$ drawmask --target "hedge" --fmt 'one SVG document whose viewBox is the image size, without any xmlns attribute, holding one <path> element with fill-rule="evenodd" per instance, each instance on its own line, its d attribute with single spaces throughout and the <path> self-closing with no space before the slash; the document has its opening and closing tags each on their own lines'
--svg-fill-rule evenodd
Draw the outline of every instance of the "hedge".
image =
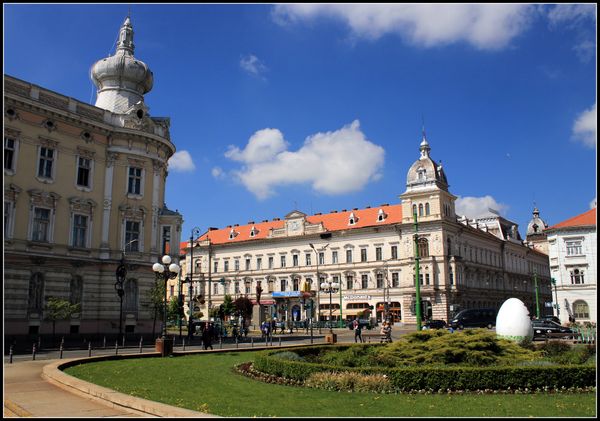
<svg viewBox="0 0 600 421">
<path fill-rule="evenodd" d="M 271 356 L 276 352 L 269 350 L 256 355 L 253 365 L 257 371 L 283 378 L 304 382 L 312 373 L 329 371 L 334 372 L 353 371 L 365 374 L 385 374 L 396 391 L 403 392 L 422 390 L 436 391 L 441 390 L 477 390 L 538 389 L 582 388 L 596 385 L 596 367 L 588 365 L 476 367 L 437 367 L 433 366 L 392 368 L 378 367 L 353 368 L 298 361 L 292 361 Z M 331 351 L 331 346 L 304 348 L 300 355 L 314 355 L 326 348 Z M 347 346 L 337 347 L 344 350 Z"/>
</svg>

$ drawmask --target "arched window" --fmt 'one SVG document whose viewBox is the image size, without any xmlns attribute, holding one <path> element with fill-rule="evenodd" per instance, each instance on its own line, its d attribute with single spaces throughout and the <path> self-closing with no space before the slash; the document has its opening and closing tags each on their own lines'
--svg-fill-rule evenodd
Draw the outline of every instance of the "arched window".
<svg viewBox="0 0 600 421">
<path fill-rule="evenodd" d="M 425 215 L 430 215 L 430 208 L 429 203 L 426 203 L 425 206 Z"/>
<path fill-rule="evenodd" d="M 584 271 L 579 269 L 574 269 L 570 271 L 571 284 L 584 284 Z"/>
<path fill-rule="evenodd" d="M 417 208 L 416 204 L 413 204 L 412 209 L 413 213 L 412 211 L 413 215 L 417 214 Z"/>
<path fill-rule="evenodd" d="M 70 303 L 75 304 L 82 303 L 82 296 L 83 280 L 81 276 L 76 275 L 71 279 L 70 286 Z"/>
<path fill-rule="evenodd" d="M 138 308 L 138 287 L 137 280 L 133 278 L 128 278 L 125 283 L 124 288 L 125 295 L 124 296 L 124 311 L 129 312 L 137 312 Z"/>
<path fill-rule="evenodd" d="M 418 251 L 419 257 L 429 257 L 428 240 L 425 238 L 419 238 L 418 241 Z"/>
<path fill-rule="evenodd" d="M 39 311 L 41 312 L 43 308 L 44 282 L 44 277 L 42 273 L 36 272 L 31 276 L 29 284 L 28 307 L 29 310 Z"/>
<path fill-rule="evenodd" d="M 418 209 L 419 207 L 419 216 L 423 216 L 423 204 L 419 204 Z"/>
<path fill-rule="evenodd" d="M 589 319 L 589 307 L 587 303 L 582 300 L 578 300 L 573 303 L 573 312 L 576 319 Z"/>
<path fill-rule="evenodd" d="M 447 255 L 450 256 L 452 255 L 452 245 L 451 240 L 448 236 L 447 241 Z"/>
</svg>

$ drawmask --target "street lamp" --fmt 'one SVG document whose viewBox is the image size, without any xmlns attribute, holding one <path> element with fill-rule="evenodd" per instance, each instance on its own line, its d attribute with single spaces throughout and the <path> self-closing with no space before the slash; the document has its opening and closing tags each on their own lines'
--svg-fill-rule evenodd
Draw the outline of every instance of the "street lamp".
<svg viewBox="0 0 600 421">
<path fill-rule="evenodd" d="M 554 284 L 555 296 L 555 304 L 557 312 L 557 316 L 560 320 L 559 304 L 557 296 L 557 288 L 556 283 L 557 283 L 555 278 L 551 278 L 551 282 L 553 286 Z"/>
<path fill-rule="evenodd" d="M 176 263 L 172 263 L 172 259 L 169 255 L 165 255 L 161 259 L 162 263 L 156 262 L 152 267 L 158 282 L 160 280 L 164 282 L 164 302 L 163 325 L 162 337 L 156 340 L 156 347 L 163 357 L 172 354 L 173 343 L 172 339 L 169 340 L 167 336 L 167 280 L 176 278 L 181 268 Z"/>
<path fill-rule="evenodd" d="M 414 220 L 415 233 L 413 237 L 414 239 L 415 265 L 415 300 L 416 298 L 415 308 L 417 328 L 417 331 L 421 331 L 421 325 L 422 321 L 421 308 L 420 284 L 419 265 L 419 241 L 418 226 L 417 213 L 413 212 Z"/>
<path fill-rule="evenodd" d="M 317 310 L 317 321 L 320 321 L 320 295 L 319 291 L 320 291 L 319 285 L 321 280 L 319 270 L 319 254 L 316 249 L 314 245 L 311 243 L 309 243 L 310 247 L 312 248 L 316 255 L 317 278 Z M 328 243 L 319 250 L 320 251 L 324 251 L 329 245 L 329 243 Z"/>
<path fill-rule="evenodd" d="M 193 336 L 193 331 L 192 333 L 193 325 L 193 312 L 194 308 L 192 298 L 193 291 L 194 271 L 194 267 L 195 265 L 193 260 L 194 244 L 194 237 L 200 237 L 200 227 L 195 227 L 191 229 L 190 244 L 190 275 L 188 288 L 189 298 L 189 305 L 188 328 L 188 336 L 191 340 Z"/>
<path fill-rule="evenodd" d="M 121 261 L 116 270 L 116 281 L 114 287 L 120 300 L 119 326 L 119 339 L 122 335 L 122 312 L 124 291 L 124 287 L 123 285 L 127 274 L 127 270 L 125 264 L 124 257 L 124 253 L 122 253 Z"/>
<path fill-rule="evenodd" d="M 536 309 L 536 315 L 537 319 L 540 319 L 540 314 L 539 295 L 538 288 L 537 275 L 537 271 L 534 270 L 534 283 L 535 289 Z"/>
<path fill-rule="evenodd" d="M 340 283 L 333 281 L 328 281 L 328 280 L 323 282 L 319 285 L 324 292 L 328 292 L 330 297 L 329 314 L 329 322 L 330 334 L 333 334 L 332 325 L 333 327 L 332 320 L 332 294 L 337 291 L 340 287 Z"/>
</svg>

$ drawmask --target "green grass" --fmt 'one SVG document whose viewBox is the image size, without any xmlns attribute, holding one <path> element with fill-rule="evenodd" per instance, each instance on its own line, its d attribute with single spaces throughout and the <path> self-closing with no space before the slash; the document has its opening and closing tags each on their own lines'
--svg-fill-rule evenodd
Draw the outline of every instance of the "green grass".
<svg viewBox="0 0 600 421">
<path fill-rule="evenodd" d="M 385 395 L 336 392 L 263 383 L 237 374 L 232 371 L 233 364 L 252 360 L 256 352 L 226 353 L 209 353 L 169 358 L 150 358 L 107 361 L 84 364 L 66 369 L 66 373 L 87 381 L 131 395 L 189 409 L 230 417 L 295 417 L 364 417 L 369 416 L 410 417 L 414 416 L 475 417 L 526 417 L 530 416 L 573 417 L 592 417 L 596 415 L 596 393 L 532 394 L 525 395 L 509 394 L 487 395 L 466 394 L 462 395 Z"/>
</svg>

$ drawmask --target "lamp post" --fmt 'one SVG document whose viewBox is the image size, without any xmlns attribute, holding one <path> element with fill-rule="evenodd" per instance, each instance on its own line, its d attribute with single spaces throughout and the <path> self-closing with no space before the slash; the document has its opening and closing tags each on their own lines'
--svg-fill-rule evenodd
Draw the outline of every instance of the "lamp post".
<svg viewBox="0 0 600 421">
<path fill-rule="evenodd" d="M 163 326 L 162 337 L 156 340 L 156 350 L 164 357 L 169 355 L 172 353 L 173 345 L 173 340 L 167 337 L 167 280 L 176 278 L 181 268 L 176 263 L 172 263 L 172 259 L 169 255 L 165 255 L 161 259 L 162 263 L 157 262 L 151 267 L 155 273 L 156 279 L 164 282 L 164 299 Z"/>
<path fill-rule="evenodd" d="M 188 288 L 189 296 L 189 306 L 188 329 L 188 336 L 191 341 L 193 334 L 192 330 L 193 326 L 193 305 L 192 296 L 193 292 L 194 270 L 194 263 L 193 259 L 194 245 L 194 237 L 200 237 L 200 227 L 195 227 L 191 229 L 190 244 L 190 276 Z"/>
<path fill-rule="evenodd" d="M 554 287 L 555 293 L 555 303 L 557 314 L 557 316 L 560 320 L 559 304 L 557 296 L 557 291 L 556 280 L 555 278 L 551 278 L 551 282 Z"/>
<path fill-rule="evenodd" d="M 124 283 L 127 273 L 124 257 L 124 252 L 122 252 L 122 256 L 121 261 L 116 270 L 116 281 L 114 287 L 120 300 L 119 325 L 119 340 L 122 335 L 122 311 L 124 291 Z"/>
<path fill-rule="evenodd" d="M 536 315 L 537 319 L 540 319 L 540 315 L 539 296 L 538 286 L 537 277 L 537 273 L 534 269 L 534 282 L 535 288 L 536 308 Z"/>
<path fill-rule="evenodd" d="M 417 331 L 421 331 L 421 322 L 422 324 L 421 315 L 421 305 L 420 288 L 419 265 L 419 259 L 420 261 L 418 246 L 419 235 L 418 234 L 418 227 L 417 214 L 415 211 L 414 216 L 414 220 L 415 232 L 414 237 L 415 259 L 415 279 L 416 297 L 415 309 L 416 315 Z"/>
<path fill-rule="evenodd" d="M 329 324 L 330 334 L 333 334 L 332 325 L 333 327 L 332 320 L 332 296 L 333 292 L 338 290 L 340 287 L 339 283 L 334 281 L 324 281 L 324 282 L 320 284 L 321 289 L 325 290 L 323 291 L 329 293 L 330 300 L 329 309 Z"/>
<path fill-rule="evenodd" d="M 321 280 L 319 270 L 319 254 L 316 249 L 314 245 L 311 243 L 309 243 L 310 247 L 312 248 L 316 255 L 317 278 L 317 321 L 320 321 L 320 283 Z M 319 250 L 320 251 L 324 251 L 329 245 L 329 243 L 328 243 Z"/>
</svg>

